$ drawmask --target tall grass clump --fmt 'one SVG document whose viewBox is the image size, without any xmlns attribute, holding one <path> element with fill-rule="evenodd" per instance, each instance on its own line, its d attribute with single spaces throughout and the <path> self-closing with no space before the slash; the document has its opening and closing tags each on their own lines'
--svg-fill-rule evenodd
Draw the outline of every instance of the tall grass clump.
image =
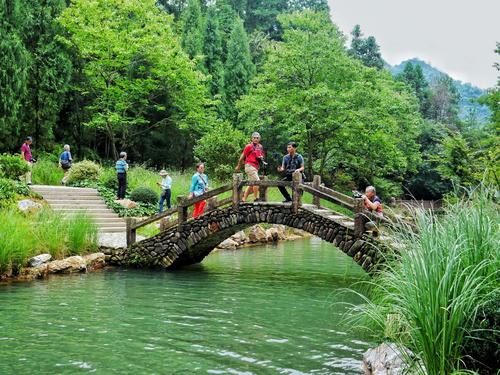
<svg viewBox="0 0 500 375">
<path fill-rule="evenodd" d="M 31 256 L 33 252 L 34 242 L 31 231 L 31 223 L 12 209 L 7 210 L 0 210 L 0 221 L 3 225 L 0 225 L 0 276 L 13 268 L 23 265 L 27 259 Z"/>
<path fill-rule="evenodd" d="M 68 231 L 67 220 L 64 216 L 57 214 L 49 208 L 45 207 L 37 213 L 34 218 L 34 231 L 33 235 L 36 240 L 36 246 L 38 251 L 50 253 L 54 258 L 63 258 L 66 254 L 66 240 Z"/>
<path fill-rule="evenodd" d="M 499 262 L 499 212 L 491 192 L 484 188 L 480 188 L 447 209 L 442 217 L 437 217 L 431 213 L 420 210 L 414 212 L 416 228 L 402 225 L 396 229 L 395 236 L 401 247 L 395 260 L 390 262 L 384 270 L 370 282 L 371 292 L 364 305 L 359 309 L 372 328 L 384 333 L 385 338 L 408 348 L 420 359 L 420 373 L 431 375 L 445 375 L 462 370 L 464 355 L 462 346 L 466 337 L 474 336 L 473 326 L 479 308 L 489 301 L 498 288 Z"/>
<path fill-rule="evenodd" d="M 81 254 L 87 251 L 93 251 L 97 249 L 98 243 L 98 230 L 97 226 L 90 216 L 84 213 L 79 213 L 67 219 L 67 230 L 68 248 L 69 254 L 74 255 Z"/>
<path fill-rule="evenodd" d="M 33 165 L 32 178 L 34 184 L 47 185 L 60 185 L 61 180 L 63 177 L 64 173 L 61 168 L 58 167 L 58 162 L 51 160 L 47 158 L 41 158 Z"/>
</svg>

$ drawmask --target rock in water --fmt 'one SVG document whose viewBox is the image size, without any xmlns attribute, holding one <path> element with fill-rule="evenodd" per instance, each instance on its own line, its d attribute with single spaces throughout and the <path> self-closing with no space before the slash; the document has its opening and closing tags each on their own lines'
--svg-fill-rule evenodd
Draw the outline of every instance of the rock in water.
<svg viewBox="0 0 500 375">
<path fill-rule="evenodd" d="M 80 256 L 73 256 L 65 259 L 53 261 L 48 264 L 49 273 L 66 273 L 81 272 L 86 270 L 86 262 L 84 258 Z"/>
<path fill-rule="evenodd" d="M 251 243 L 261 242 L 263 243 L 267 242 L 267 237 L 266 232 L 260 225 L 256 225 L 251 228 L 248 237 Z"/>
<path fill-rule="evenodd" d="M 52 256 L 49 254 L 42 254 L 38 255 L 29 259 L 28 262 L 28 266 L 31 267 L 36 267 L 42 264 L 46 263 L 52 259 Z"/>
<path fill-rule="evenodd" d="M 239 244 L 230 238 L 228 238 L 222 242 L 217 246 L 220 250 L 221 249 L 233 250 L 237 248 Z"/>
<path fill-rule="evenodd" d="M 414 358 L 413 353 L 405 348 L 406 354 L 395 343 L 383 343 L 376 348 L 368 350 L 363 356 L 363 362 L 362 369 L 365 375 L 408 375 L 415 374 L 417 371 L 411 371 L 410 366 L 405 362 L 405 358 Z"/>
</svg>

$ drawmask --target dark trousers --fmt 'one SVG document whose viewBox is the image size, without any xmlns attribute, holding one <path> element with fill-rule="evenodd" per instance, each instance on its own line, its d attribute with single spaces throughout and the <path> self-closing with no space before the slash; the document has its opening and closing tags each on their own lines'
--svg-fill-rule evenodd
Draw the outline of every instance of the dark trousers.
<svg viewBox="0 0 500 375">
<path fill-rule="evenodd" d="M 117 195 L 118 199 L 124 199 L 125 197 L 126 190 L 127 184 L 127 178 L 126 173 L 119 173 L 117 174 L 118 182 L 118 191 Z"/>
<path fill-rule="evenodd" d="M 281 186 L 278 187 L 285 200 L 289 201 L 293 200 L 292 199 L 285 187 Z M 288 172 L 282 180 L 283 181 L 292 181 L 292 174 L 288 174 Z"/>
<path fill-rule="evenodd" d="M 163 210 L 163 206 L 165 200 L 168 208 L 169 210 L 171 207 L 171 189 L 165 189 L 160 196 L 159 207 L 159 212 L 162 212 Z"/>
</svg>

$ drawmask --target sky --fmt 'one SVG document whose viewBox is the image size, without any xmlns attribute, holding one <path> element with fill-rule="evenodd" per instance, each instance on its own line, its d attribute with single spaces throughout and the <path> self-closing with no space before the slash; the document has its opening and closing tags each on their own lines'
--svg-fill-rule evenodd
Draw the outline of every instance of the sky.
<svg viewBox="0 0 500 375">
<path fill-rule="evenodd" d="M 359 24 L 365 37 L 373 35 L 381 48 L 382 57 L 391 65 L 396 65 L 405 60 L 415 57 L 427 62 L 456 79 L 467 82 L 484 89 L 495 86 L 499 72 L 493 66 L 493 62 L 500 62 L 500 56 L 494 53 L 496 42 L 500 42 L 500 0 L 495 0 L 328 0 L 333 20 L 345 35 L 349 35 L 355 25 Z"/>
</svg>

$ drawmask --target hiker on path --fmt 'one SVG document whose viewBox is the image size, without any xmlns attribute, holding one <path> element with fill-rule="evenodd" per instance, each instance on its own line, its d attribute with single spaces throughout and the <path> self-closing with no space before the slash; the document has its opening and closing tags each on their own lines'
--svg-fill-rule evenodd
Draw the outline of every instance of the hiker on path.
<svg viewBox="0 0 500 375">
<path fill-rule="evenodd" d="M 189 198 L 198 197 L 205 193 L 208 189 L 208 176 L 204 172 L 205 168 L 203 163 L 197 163 L 196 168 L 196 173 L 192 177 L 192 182 L 191 182 Z M 196 218 L 202 214 L 203 214 L 206 203 L 206 200 L 203 200 L 194 204 L 193 218 Z"/>
<path fill-rule="evenodd" d="M 64 151 L 60 154 L 59 161 L 59 167 L 63 169 L 64 173 L 64 177 L 62 179 L 60 184 L 65 185 L 68 180 L 69 176 L 70 169 L 72 165 L 72 158 L 70 150 L 70 146 L 66 143 L 64 146 Z"/>
<path fill-rule="evenodd" d="M 166 170 L 162 170 L 158 173 L 162 178 L 161 182 L 157 182 L 157 183 L 162 189 L 162 193 L 160 194 L 159 209 L 160 214 L 163 210 L 163 205 L 165 200 L 167 204 L 167 208 L 170 209 L 171 207 L 171 193 L 172 179 L 169 174 Z"/>
<path fill-rule="evenodd" d="M 263 147 L 260 143 L 261 138 L 258 132 L 252 133 L 251 142 L 246 145 L 238 161 L 235 172 L 239 172 L 241 164 L 242 164 L 244 160 L 245 172 L 249 181 L 259 181 L 260 179 L 258 173 L 261 164 L 266 165 L 264 158 L 264 151 Z M 248 187 L 243 197 L 242 201 L 245 202 L 252 191 L 254 195 L 254 201 L 258 201 L 259 187 L 257 186 L 248 186 Z"/>
<path fill-rule="evenodd" d="M 116 168 L 118 183 L 118 188 L 117 197 L 119 200 L 125 198 L 126 189 L 127 185 L 127 172 L 129 167 L 126 161 L 127 156 L 126 152 L 121 152 L 119 156 L 120 156 L 116 163 Z"/>
<path fill-rule="evenodd" d="M 302 156 L 296 152 L 297 148 L 297 144 L 294 142 L 289 142 L 287 146 L 287 154 L 283 158 L 282 165 L 278 167 L 278 172 L 285 172 L 285 175 L 282 181 L 292 181 L 294 173 L 303 173 L 304 169 L 304 160 Z M 285 187 L 279 185 L 279 189 L 285 199 L 282 203 L 287 203 L 293 201 Z"/>
<path fill-rule="evenodd" d="M 32 138 L 31 136 L 27 136 L 21 148 L 21 153 L 23 158 L 28 165 L 29 169 L 27 173 L 25 175 L 25 181 L 27 185 L 31 185 L 32 183 L 31 177 L 32 171 L 33 161 L 34 161 L 32 156 L 30 146 L 32 143 Z"/>
</svg>

